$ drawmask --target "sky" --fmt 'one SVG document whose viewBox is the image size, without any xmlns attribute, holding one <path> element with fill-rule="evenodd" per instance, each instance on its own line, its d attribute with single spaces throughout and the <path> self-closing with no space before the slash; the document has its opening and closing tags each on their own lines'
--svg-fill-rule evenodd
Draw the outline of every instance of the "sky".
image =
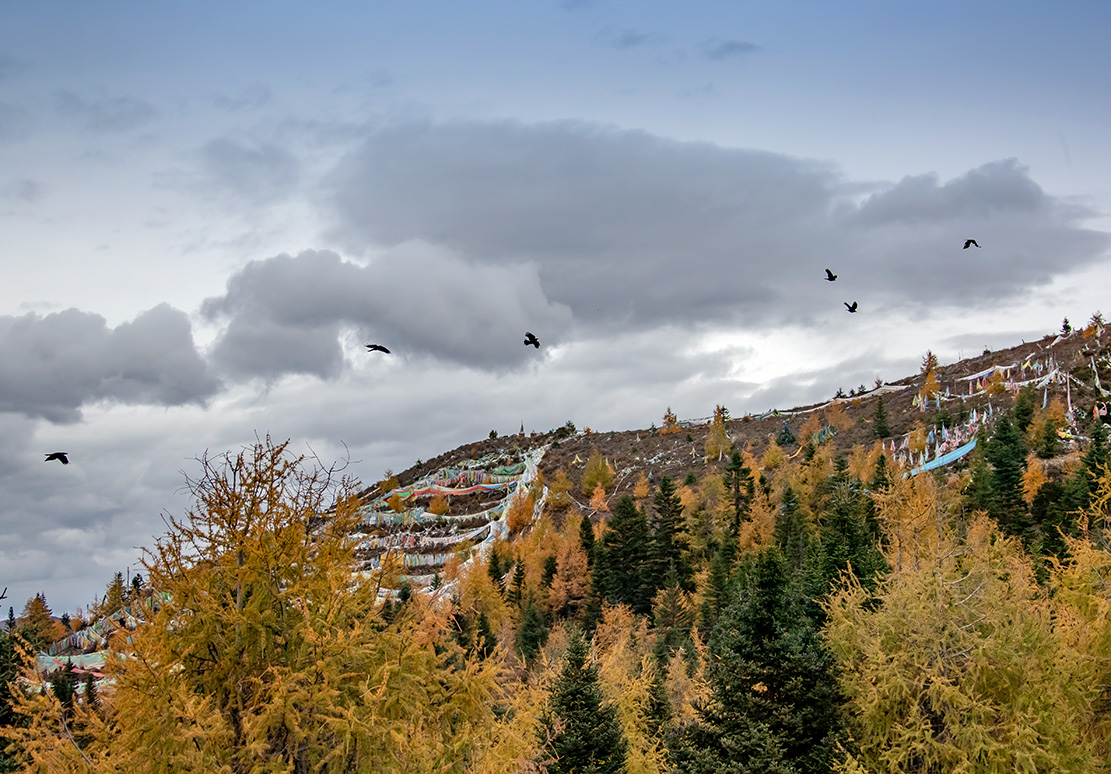
<svg viewBox="0 0 1111 774">
<path fill-rule="evenodd" d="M 346 2 L 42 2 L 0 4 L 0 580 L 16 613 L 39 591 L 57 613 L 93 603 L 116 571 L 135 572 L 141 552 L 192 506 L 185 478 L 200 473 L 199 457 L 238 450 L 268 435 L 368 483 L 491 432 L 545 431 L 570 421 L 597 430 L 648 428 L 670 407 L 682 418 L 705 417 L 720 403 L 736 415 L 821 401 L 838 391 L 913 374 L 929 348 L 945 363 L 1038 337 L 1097 312 L 1111 284 L 1111 62 L 1104 47 L 1111 11 L 1106 2 L 664 2 L 601 0 Z M 71 465 L 42 462 L 53 451 L 69 451 Z M 522 346 L 526 329 L 539 336 L 541 349 Z M 387 345 L 393 354 L 366 353 L 368 341 Z"/>
</svg>

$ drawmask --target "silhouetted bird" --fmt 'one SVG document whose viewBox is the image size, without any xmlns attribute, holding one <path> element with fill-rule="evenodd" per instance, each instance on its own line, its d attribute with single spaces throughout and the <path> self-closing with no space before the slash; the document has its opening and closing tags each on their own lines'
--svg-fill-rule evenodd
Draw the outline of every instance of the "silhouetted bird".
<svg viewBox="0 0 1111 774">
<path fill-rule="evenodd" d="M 366 344 L 368 352 L 379 351 L 388 354 L 390 353 L 390 350 L 385 347 L 381 345 L 375 344 Z"/>
<path fill-rule="evenodd" d="M 44 461 L 47 462 L 56 460 L 61 462 L 64 465 L 68 465 L 69 461 L 67 456 L 68 452 L 55 452 L 53 453 L 47 454 Z"/>
<path fill-rule="evenodd" d="M 524 345 L 531 345 L 538 349 L 540 345 L 540 342 L 534 334 L 530 332 L 526 332 L 524 341 Z"/>
<path fill-rule="evenodd" d="M 857 302 L 854 301 L 851 305 L 845 301 L 844 303 L 849 313 L 857 313 Z"/>
<path fill-rule="evenodd" d="M 826 280 L 831 282 L 836 280 L 838 276 L 832 273 L 830 269 L 825 269 L 826 275 Z"/>
<path fill-rule="evenodd" d="M 975 246 L 980 249 L 980 247 L 975 239 L 966 239 L 964 245 L 962 249 L 967 249 L 971 246 Z"/>
</svg>

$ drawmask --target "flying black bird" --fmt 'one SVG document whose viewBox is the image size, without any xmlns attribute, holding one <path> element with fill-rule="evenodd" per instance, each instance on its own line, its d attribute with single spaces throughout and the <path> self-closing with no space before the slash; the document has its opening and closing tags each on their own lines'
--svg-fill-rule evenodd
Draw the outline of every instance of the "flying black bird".
<svg viewBox="0 0 1111 774">
<path fill-rule="evenodd" d="M 980 249 L 980 246 L 975 239 L 966 239 L 964 245 L 962 249 L 967 249 L 971 246 L 975 246 Z"/>
<path fill-rule="evenodd" d="M 846 302 L 844 303 L 849 313 L 857 313 L 857 304 L 855 300 L 851 305 Z"/>
<path fill-rule="evenodd" d="M 53 453 L 47 454 L 44 461 L 47 462 L 56 460 L 61 462 L 64 465 L 68 465 L 69 461 L 67 456 L 68 452 L 55 452 Z"/>
<path fill-rule="evenodd" d="M 536 336 L 530 332 L 526 332 L 524 341 L 524 345 L 531 345 L 538 349 L 540 345 L 540 343 Z"/>
<path fill-rule="evenodd" d="M 831 282 L 837 279 L 838 275 L 832 273 L 830 269 L 825 269 L 826 275 L 826 280 Z"/>
<path fill-rule="evenodd" d="M 390 354 L 390 350 L 383 346 L 378 344 L 371 344 L 367 343 L 366 346 L 368 352 L 379 351 L 384 352 L 382 353 Z"/>
</svg>

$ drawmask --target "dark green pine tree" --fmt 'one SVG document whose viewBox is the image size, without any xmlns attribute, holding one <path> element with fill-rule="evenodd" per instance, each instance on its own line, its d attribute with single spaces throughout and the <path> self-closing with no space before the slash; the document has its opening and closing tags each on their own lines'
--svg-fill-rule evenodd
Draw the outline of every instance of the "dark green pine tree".
<svg viewBox="0 0 1111 774">
<path fill-rule="evenodd" d="M 67 663 L 65 667 L 56 671 L 53 675 L 51 681 L 51 691 L 60 703 L 67 717 L 71 717 L 73 713 L 77 682 L 77 678 L 72 663 Z"/>
<path fill-rule="evenodd" d="M 868 507 L 872 502 L 863 492 L 860 482 L 843 470 L 830 478 L 830 493 L 819 531 L 819 540 L 816 547 L 817 593 L 824 596 L 836 582 L 841 574 L 850 568 L 865 588 L 874 589 L 877 575 L 887 569 L 886 561 L 878 546 L 877 535 L 868 520 Z"/>
<path fill-rule="evenodd" d="M 544 562 L 542 580 L 543 586 L 550 587 L 558 571 L 558 562 L 555 555 L 546 555 Z"/>
<path fill-rule="evenodd" d="M 867 495 L 864 514 L 866 523 L 874 539 L 880 540 L 882 533 L 878 518 L 877 498 L 889 489 L 891 481 L 888 471 L 885 453 L 880 455 L 876 462 L 872 477 L 867 486 Z"/>
<path fill-rule="evenodd" d="M 784 492 L 779 510 L 776 517 L 774 536 L 776 544 L 780 549 L 793 569 L 798 569 L 805 559 L 809 540 L 809 533 L 807 525 L 796 495 L 788 485 Z"/>
<path fill-rule="evenodd" d="M 684 604 L 684 592 L 680 585 L 677 573 L 673 572 L 666 577 L 664 587 L 655 599 L 653 610 L 653 621 L 656 640 L 655 653 L 662 663 L 674 651 L 689 644 L 694 623 L 694 615 L 688 604 Z"/>
<path fill-rule="evenodd" d="M 626 604 L 636 613 L 646 615 L 650 613 L 653 591 L 648 581 L 649 537 L 647 521 L 643 512 L 637 508 L 631 497 L 626 496 L 621 498 L 607 524 L 607 528 L 595 550 L 594 573 L 592 580 L 597 586 L 603 599 L 613 604 Z"/>
<path fill-rule="evenodd" d="M 817 629 L 806 613 L 805 605 L 787 561 L 777 547 L 771 547 L 742 563 L 730 588 L 730 599 L 709 642 L 711 657 L 706 671 L 712 690 L 710 702 L 699 709 L 699 719 L 668 739 L 673 770 L 681 774 L 767 774 L 813 774 L 830 771 L 841 734 L 840 711 L 842 700 L 835 678 L 835 659 L 823 649 Z"/>
<path fill-rule="evenodd" d="M 1021 537 L 1028 542 L 1032 538 L 1031 525 L 1022 496 L 1022 484 L 1026 452 L 1024 441 L 1009 413 L 1005 413 L 1000 416 L 985 452 L 985 458 L 992 470 L 993 514 L 1006 531 L 1013 535 Z"/>
<path fill-rule="evenodd" d="M 699 630 L 705 640 L 717 623 L 727 598 L 727 590 L 732 552 L 723 547 L 718 547 L 711 559 L 701 607 L 699 613 Z"/>
<path fill-rule="evenodd" d="M 542 646 L 547 642 L 548 630 L 543 614 L 530 596 L 526 601 L 517 633 L 515 639 L 515 644 L 523 659 L 530 664 L 534 660 Z"/>
<path fill-rule="evenodd" d="M 982 426 L 977 436 L 977 444 L 976 448 L 969 457 L 969 466 L 970 478 L 962 493 L 966 509 L 971 512 L 982 512 L 993 513 L 995 500 L 994 485 L 992 471 L 987 462 L 986 453 L 988 442 L 988 435 Z"/>
<path fill-rule="evenodd" d="M 725 470 L 725 480 L 727 488 L 730 494 L 733 508 L 733 529 L 735 533 L 742 522 L 748 518 L 755 493 L 755 484 L 751 471 L 743 462 L 742 454 L 735 452 L 731 456 L 730 461 Z"/>
<path fill-rule="evenodd" d="M 1038 435 L 1036 445 L 1036 452 L 1038 456 L 1043 459 L 1050 459 L 1056 456 L 1060 453 L 1060 442 L 1055 423 L 1047 416 L 1042 423 L 1042 427 Z"/>
<path fill-rule="evenodd" d="M 84 699 L 86 707 L 94 712 L 100 710 L 100 702 L 95 683 L 94 675 L 91 673 L 86 673 L 84 680 Z"/>
<path fill-rule="evenodd" d="M 508 571 L 510 565 L 508 556 L 503 560 L 496 546 L 493 546 L 490 552 L 488 567 L 488 575 L 494 582 L 500 592 L 504 595 L 506 590 L 505 575 Z"/>
<path fill-rule="evenodd" d="M 584 515 L 580 524 L 580 544 L 587 558 L 588 565 L 592 563 L 594 554 L 595 536 L 593 526 L 590 520 L 589 516 Z"/>
<path fill-rule="evenodd" d="M 882 397 L 880 397 L 877 402 L 873 418 L 873 433 L 874 437 L 881 440 L 889 437 L 891 433 L 889 428 L 887 414 Z"/>
<path fill-rule="evenodd" d="M 518 607 L 524 598 L 525 584 L 525 570 L 522 561 L 518 560 L 515 564 L 515 567 L 507 596 L 507 601 L 511 606 Z"/>
<path fill-rule="evenodd" d="M 484 612 L 479 612 L 475 623 L 474 650 L 480 658 L 485 658 L 494 653 L 497 646 L 497 639 L 490 626 L 488 618 Z"/>
<path fill-rule="evenodd" d="M 691 584 L 692 573 L 685 556 L 685 550 L 688 544 L 685 524 L 682 512 L 682 505 L 672 480 L 664 476 L 654 497 L 654 509 L 646 570 L 646 592 L 653 594 L 663 587 L 670 573 L 675 573 L 680 584 L 686 588 Z"/>
<path fill-rule="evenodd" d="M 1012 409 L 1014 421 L 1020 433 L 1025 433 L 1031 423 L 1035 411 L 1036 397 L 1036 389 L 1031 385 L 1025 385 L 1019 392 Z"/>
<path fill-rule="evenodd" d="M 549 774 L 617 774 L 625 772 L 627 745 L 615 707 L 604 702 L 596 666 L 587 662 L 588 648 L 581 636 L 577 634 L 570 641 L 565 663 L 549 695 L 538 732 L 542 748 L 542 760 Z"/>
</svg>

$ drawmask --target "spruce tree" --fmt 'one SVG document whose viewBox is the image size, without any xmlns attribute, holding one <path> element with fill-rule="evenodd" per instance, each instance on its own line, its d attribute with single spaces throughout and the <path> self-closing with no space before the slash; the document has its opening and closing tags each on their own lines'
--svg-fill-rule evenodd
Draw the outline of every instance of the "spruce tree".
<svg viewBox="0 0 1111 774">
<path fill-rule="evenodd" d="M 1044 420 L 1037 439 L 1037 456 L 1043 459 L 1050 459 L 1058 455 L 1060 451 L 1060 442 L 1055 423 L 1047 416 Z"/>
<path fill-rule="evenodd" d="M 664 476 L 654 497 L 654 511 L 649 548 L 646 591 L 651 594 L 662 588 L 669 573 L 677 573 L 679 583 L 686 585 L 690 583 L 691 571 L 684 554 L 687 544 L 686 527 L 683 519 L 682 506 L 671 478 Z"/>
<path fill-rule="evenodd" d="M 543 569 L 542 581 L 543 585 L 550 588 L 555 577 L 558 571 L 558 563 L 557 558 L 553 553 L 545 557 Z"/>
<path fill-rule="evenodd" d="M 881 440 L 890 436 L 890 429 L 888 423 L 887 414 L 882 397 L 880 397 L 877 402 L 873 418 L 873 434 L 876 438 Z"/>
<path fill-rule="evenodd" d="M 580 544 L 587 558 L 588 566 L 593 560 L 595 537 L 593 526 L 588 515 L 583 515 L 579 530 Z"/>
<path fill-rule="evenodd" d="M 624 772 L 628 749 L 616 708 L 604 702 L 596 665 L 587 663 L 588 648 L 581 636 L 577 634 L 570 641 L 565 662 L 550 692 L 538 733 L 543 750 L 542 759 L 549 774 L 618 774 Z"/>
<path fill-rule="evenodd" d="M 835 678 L 833 657 L 825 650 L 804 604 L 787 562 L 776 546 L 762 551 L 738 568 L 738 580 L 730 585 L 730 599 L 710 639 L 707 675 L 712 691 L 711 700 L 698 710 L 698 719 L 671 740 L 670 752 L 674 770 L 680 774 L 745 773 L 829 772 L 841 733 L 839 708 L 842 701 Z"/>
<path fill-rule="evenodd" d="M 754 498 L 755 486 L 751 471 L 744 463 L 740 452 L 734 452 L 731 456 L 730 463 L 725 469 L 725 481 L 732 500 L 733 512 L 733 531 L 737 530 L 741 522 L 748 518 L 751 504 Z"/>
<path fill-rule="evenodd" d="M 507 597 L 507 601 L 512 607 L 519 607 L 524 597 L 525 577 L 525 571 L 522 560 L 518 559 L 516 563 Z"/>
<path fill-rule="evenodd" d="M 804 561 L 809 540 L 809 535 L 807 526 L 796 496 L 792 488 L 788 486 L 784 492 L 779 510 L 776 517 L 774 537 L 777 545 L 793 568 L 798 569 Z"/>
<path fill-rule="evenodd" d="M 548 635 L 548 629 L 542 613 L 530 596 L 526 601 L 520 624 L 515 639 L 515 644 L 519 653 L 527 663 L 531 663 L 539 652 L 540 648 L 546 643 Z"/>
<path fill-rule="evenodd" d="M 1032 421 L 1035 410 L 1036 391 L 1032 385 L 1025 385 L 1019 392 L 1012 409 L 1015 423 L 1021 433 L 1026 431 Z"/>
<path fill-rule="evenodd" d="M 596 549 L 594 578 L 598 585 L 603 599 L 612 603 L 629 605 L 637 614 L 646 615 L 650 612 L 652 591 L 647 579 L 648 575 L 649 544 L 647 522 L 644 513 L 637 508 L 631 497 L 625 496 L 620 500 L 608 522 L 606 530 Z"/>
<path fill-rule="evenodd" d="M 55 671 L 51 680 L 51 691 L 61 704 L 66 717 L 72 717 L 76 692 L 77 678 L 71 661 L 65 667 Z"/>
<path fill-rule="evenodd" d="M 992 468 L 993 513 L 1005 529 L 1012 534 L 1029 538 L 1029 524 L 1022 495 L 1022 484 L 1026 451 L 1022 437 L 1009 414 L 1005 412 L 996 423 L 995 431 L 987 445 L 985 458 Z"/>
<path fill-rule="evenodd" d="M 843 472 L 832 477 L 832 490 L 819 532 L 820 549 L 816 569 L 821 586 L 817 591 L 823 596 L 834 586 L 840 575 L 851 567 L 853 574 L 868 589 L 874 588 L 877 574 L 886 569 L 886 562 L 877 544 L 877 537 L 867 515 L 870 501 L 862 491 L 859 482 Z"/>
</svg>

